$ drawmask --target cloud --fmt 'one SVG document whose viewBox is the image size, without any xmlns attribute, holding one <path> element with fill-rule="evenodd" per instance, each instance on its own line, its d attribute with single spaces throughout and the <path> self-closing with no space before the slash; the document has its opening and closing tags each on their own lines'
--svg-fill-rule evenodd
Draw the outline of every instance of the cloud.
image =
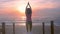
<svg viewBox="0 0 60 34">
<path fill-rule="evenodd" d="M 0 2 L 10 2 L 15 0 L 0 0 Z"/>
<path fill-rule="evenodd" d="M 35 7 L 38 8 L 39 6 L 39 10 L 41 8 L 51 8 L 56 7 L 60 7 L 59 2 L 60 4 L 60 0 L 29 0 L 29 3 L 30 1 L 31 6 L 35 8 Z M 21 3 L 19 4 L 24 4 L 24 2 L 27 3 L 28 1 L 28 0 L 0 0 L 0 8 L 7 7 L 14 7 L 15 5 Z M 37 4 L 37 5 L 36 6 L 36 4 Z"/>
<path fill-rule="evenodd" d="M 35 16 L 39 18 L 44 18 L 45 20 L 45 18 L 49 19 L 50 17 L 50 20 L 54 20 L 58 18 L 56 17 L 60 17 L 60 8 L 46 8 L 41 10 L 39 9 L 34 11 L 33 13 L 33 17 L 35 17 Z"/>
</svg>

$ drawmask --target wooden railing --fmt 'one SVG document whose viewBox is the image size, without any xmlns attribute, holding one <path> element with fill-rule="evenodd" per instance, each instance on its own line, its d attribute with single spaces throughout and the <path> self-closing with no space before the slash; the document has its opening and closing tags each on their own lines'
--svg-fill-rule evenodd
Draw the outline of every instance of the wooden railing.
<svg viewBox="0 0 60 34">
<path fill-rule="evenodd" d="M 51 23 L 51 28 L 50 26 L 51 32 L 51 34 L 54 34 L 54 21 L 49 22 Z M 43 29 L 43 34 L 45 34 L 45 23 L 43 21 L 42 25 L 43 27 L 42 31 Z"/>
<path fill-rule="evenodd" d="M 0 30 L 1 33 L 4 34 L 5 34 L 5 23 L 3 21 L 2 26 L 2 28 Z"/>
<path fill-rule="evenodd" d="M 5 24 L 6 23 L 2 22 L 2 28 L 0 30 L 1 33 L 4 34 L 5 34 Z M 54 34 L 54 22 L 53 21 L 49 22 L 51 23 L 51 34 Z M 45 23 L 43 21 L 42 26 L 43 34 L 45 34 Z M 13 34 L 15 34 L 15 23 L 13 23 Z"/>
</svg>

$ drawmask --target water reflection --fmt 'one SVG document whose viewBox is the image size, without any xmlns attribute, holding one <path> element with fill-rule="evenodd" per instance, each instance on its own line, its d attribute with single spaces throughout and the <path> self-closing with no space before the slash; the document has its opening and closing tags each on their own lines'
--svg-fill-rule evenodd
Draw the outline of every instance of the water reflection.
<svg viewBox="0 0 60 34">
<path fill-rule="evenodd" d="M 24 23 L 16 23 L 16 25 L 23 26 L 27 25 Z"/>
<path fill-rule="evenodd" d="M 26 26 L 26 23 L 16 23 L 16 25 L 22 26 Z M 42 23 L 32 23 L 33 26 L 38 26 L 42 25 Z"/>
<path fill-rule="evenodd" d="M 26 20 L 26 18 L 27 17 L 23 16 L 22 15 L 21 20 Z"/>
</svg>

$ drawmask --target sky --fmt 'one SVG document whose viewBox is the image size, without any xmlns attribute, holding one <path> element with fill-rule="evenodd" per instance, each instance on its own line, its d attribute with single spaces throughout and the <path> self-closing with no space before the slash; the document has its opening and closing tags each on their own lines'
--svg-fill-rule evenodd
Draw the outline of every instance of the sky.
<svg viewBox="0 0 60 34">
<path fill-rule="evenodd" d="M 50 21 L 50 20 L 53 20 L 56 21 L 57 23 L 55 24 L 60 25 L 60 0 L 0 0 L 0 21 L 2 21 L 2 20 L 9 20 L 9 19 L 13 19 L 14 21 L 15 19 L 18 20 L 18 19 L 21 19 L 23 17 L 24 18 L 23 16 L 25 16 L 25 8 L 27 4 L 29 2 L 32 8 L 32 16 L 33 18 L 32 18 L 33 20 L 44 20 L 44 21 L 48 21 L 48 20 Z M 21 17 L 21 18 L 20 18 Z"/>
</svg>

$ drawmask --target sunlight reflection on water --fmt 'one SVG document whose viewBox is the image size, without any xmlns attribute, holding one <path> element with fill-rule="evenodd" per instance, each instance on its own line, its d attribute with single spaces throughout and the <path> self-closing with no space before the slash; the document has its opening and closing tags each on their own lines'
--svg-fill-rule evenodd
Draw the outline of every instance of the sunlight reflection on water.
<svg viewBox="0 0 60 34">
<path fill-rule="evenodd" d="M 42 23 L 32 23 L 33 26 L 37 26 L 42 25 Z M 25 26 L 26 26 L 26 23 L 16 23 L 16 25 Z"/>
</svg>

